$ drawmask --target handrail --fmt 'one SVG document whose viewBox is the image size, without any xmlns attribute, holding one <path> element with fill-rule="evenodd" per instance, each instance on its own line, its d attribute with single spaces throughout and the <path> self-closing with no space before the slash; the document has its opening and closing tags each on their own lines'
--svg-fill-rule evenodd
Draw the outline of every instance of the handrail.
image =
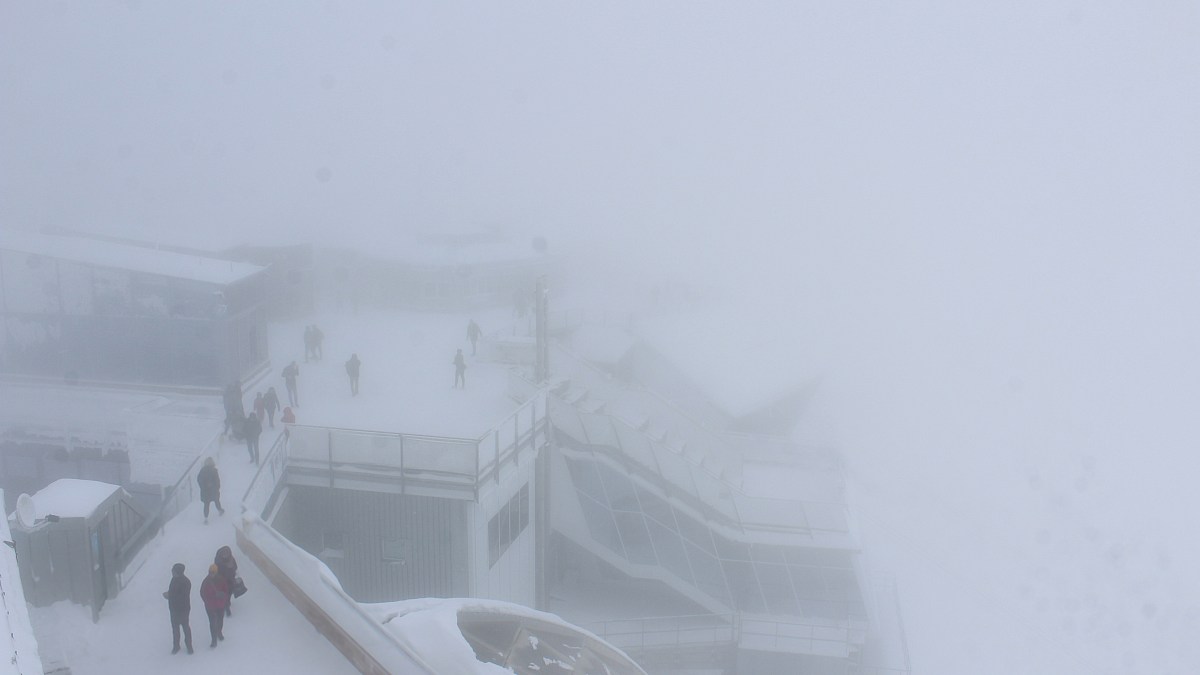
<svg viewBox="0 0 1200 675">
<path fill-rule="evenodd" d="M 117 549 L 116 556 L 120 563 L 118 573 L 122 589 L 133 577 L 132 573 L 127 578 L 124 574 L 136 556 L 148 542 L 164 532 L 166 523 L 183 510 L 185 506 L 193 500 L 196 489 L 194 480 L 202 459 L 219 436 L 214 435 L 171 487 L 164 492 L 163 500 L 156 512 L 145 520 L 139 528 L 124 542 Z"/>
<path fill-rule="evenodd" d="M 270 468 L 272 477 L 274 481 L 271 491 L 273 493 L 278 481 L 282 476 L 287 463 L 287 445 L 289 437 L 290 426 L 286 426 L 283 432 L 279 433 L 267 454 L 265 460 L 259 465 L 242 498 L 242 511 L 248 510 L 251 495 L 258 486 L 258 482 L 263 475 L 264 470 Z M 262 510 L 267 507 L 267 502 L 261 505 Z M 260 517 L 265 515 L 260 510 L 258 514 Z"/>
<path fill-rule="evenodd" d="M 686 494 L 697 499 L 703 505 L 706 515 L 715 515 L 744 532 L 748 528 L 800 532 L 829 531 L 842 532 L 843 528 L 830 529 L 822 527 L 814 527 L 809 523 L 802 527 L 751 521 L 746 520 L 738 506 L 739 500 L 743 505 L 772 502 L 795 505 L 803 509 L 807 505 L 845 510 L 845 503 L 781 498 L 764 498 L 746 494 L 742 488 L 713 473 L 701 463 L 696 462 L 685 454 L 677 453 L 620 419 L 607 415 L 597 415 L 604 418 L 613 429 L 613 447 L 619 451 L 621 457 L 632 461 L 667 482 L 683 489 Z M 697 476 L 703 476 L 717 484 L 727 492 L 729 498 L 727 505 L 732 511 L 732 516 L 722 511 L 719 505 L 705 499 L 690 475 L 685 475 L 691 485 L 682 482 L 681 477 L 668 475 L 659 464 L 659 454 L 683 459 Z M 651 450 L 654 466 L 621 447 L 617 428 L 624 429 L 644 440 Z M 580 411 L 557 395 L 552 395 L 553 399 L 559 406 L 575 415 L 579 428 L 583 430 L 585 437 L 575 439 L 589 446 L 609 447 L 586 436 L 588 427 L 583 423 L 584 416 Z M 559 432 L 575 437 L 568 429 L 558 426 Z"/>
</svg>

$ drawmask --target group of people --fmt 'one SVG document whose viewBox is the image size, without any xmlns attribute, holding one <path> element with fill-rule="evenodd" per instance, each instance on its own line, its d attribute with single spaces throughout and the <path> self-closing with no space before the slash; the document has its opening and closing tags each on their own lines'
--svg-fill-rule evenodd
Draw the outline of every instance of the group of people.
<svg viewBox="0 0 1200 675">
<path fill-rule="evenodd" d="M 323 357 L 323 347 L 324 333 L 315 325 L 306 326 L 304 331 L 305 359 L 306 363 L 312 360 L 320 361 Z"/>
<path fill-rule="evenodd" d="M 223 398 L 226 416 L 223 437 L 242 438 L 246 443 L 250 461 L 257 464 L 260 458 L 259 447 L 259 440 L 264 428 L 264 421 L 268 423 L 270 428 L 275 428 L 275 413 L 281 409 L 281 403 L 274 387 L 269 387 L 266 392 L 257 392 L 252 407 L 251 415 L 246 415 L 242 403 L 243 394 L 240 382 L 235 381 L 226 388 Z M 290 406 L 282 406 L 281 422 L 287 424 L 295 422 L 295 416 Z M 289 396 L 295 406 L 295 375 L 290 378 L 284 377 L 288 385 Z"/>
<path fill-rule="evenodd" d="M 245 591 L 245 586 L 237 575 L 237 563 L 229 546 L 222 546 L 217 551 L 212 564 L 208 567 L 208 574 L 201 583 L 199 594 L 206 610 L 211 638 L 210 648 L 214 648 L 224 639 L 223 630 L 224 618 L 232 615 L 231 604 L 233 598 L 241 596 Z M 192 585 L 185 573 L 186 569 L 184 563 L 175 563 L 172 568 L 172 577 L 167 591 L 162 596 L 167 599 L 172 629 L 173 641 L 172 655 L 181 651 L 181 635 L 188 654 L 194 653 L 190 624 L 191 594 Z"/>
</svg>

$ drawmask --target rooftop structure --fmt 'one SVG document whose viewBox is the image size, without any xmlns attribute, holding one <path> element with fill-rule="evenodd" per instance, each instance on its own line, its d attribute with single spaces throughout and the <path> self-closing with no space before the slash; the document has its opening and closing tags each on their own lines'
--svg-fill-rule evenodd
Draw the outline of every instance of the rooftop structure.
<svg viewBox="0 0 1200 675">
<path fill-rule="evenodd" d="M 267 362 L 261 267 L 231 261 L 84 238 L 5 230 L 0 239 L 0 373 L 61 381 L 133 384 L 141 386 L 217 386 L 260 370 Z"/>
</svg>

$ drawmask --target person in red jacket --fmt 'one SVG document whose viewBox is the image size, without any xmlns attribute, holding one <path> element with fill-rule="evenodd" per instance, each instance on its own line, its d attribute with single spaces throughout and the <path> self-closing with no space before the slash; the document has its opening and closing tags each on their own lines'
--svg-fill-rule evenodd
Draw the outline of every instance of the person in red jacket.
<svg viewBox="0 0 1200 675">
<path fill-rule="evenodd" d="M 223 621 L 229 597 L 229 586 L 224 577 L 219 571 L 218 566 L 214 564 L 210 566 L 208 575 L 201 584 L 200 595 L 204 603 L 209 622 L 211 641 L 210 648 L 215 648 L 220 640 L 224 640 L 223 631 Z"/>
<path fill-rule="evenodd" d="M 236 561 L 229 546 L 223 546 L 218 549 L 214 558 L 214 564 L 216 565 L 221 576 L 225 578 L 227 589 L 231 594 L 234 589 L 238 566 Z M 225 612 L 225 616 L 231 616 L 232 594 L 227 599 Z"/>
</svg>

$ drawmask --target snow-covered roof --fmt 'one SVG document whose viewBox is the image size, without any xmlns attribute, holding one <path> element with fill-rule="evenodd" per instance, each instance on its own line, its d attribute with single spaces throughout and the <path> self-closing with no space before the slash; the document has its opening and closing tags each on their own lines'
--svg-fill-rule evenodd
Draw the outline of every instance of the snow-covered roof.
<svg viewBox="0 0 1200 675">
<path fill-rule="evenodd" d="M 410 264 L 440 267 L 455 267 L 482 264 L 518 263 L 542 260 L 548 255 L 533 249 L 532 239 L 511 237 L 464 234 L 457 236 L 441 236 L 399 235 L 389 241 L 381 242 L 377 239 L 361 250 L 368 251 L 373 257 Z"/>
<path fill-rule="evenodd" d="M 41 675 L 43 669 L 25 601 L 14 549 L 0 543 L 0 585 L 4 590 L 4 611 L 0 611 L 0 675 Z M 0 542 L 12 541 L 12 537 L 7 519 L 0 517 Z M 0 503 L 4 503 L 4 494 L 0 489 Z"/>
<path fill-rule="evenodd" d="M 775 316 L 758 315 L 748 308 L 724 305 L 701 310 L 682 312 L 640 320 L 634 330 L 638 337 L 668 361 L 695 385 L 714 404 L 735 418 L 753 413 L 810 383 L 817 375 L 812 354 L 806 350 L 807 342 L 801 329 Z"/>
<path fill-rule="evenodd" d="M 256 265 L 105 241 L 82 237 L 51 235 L 7 228 L 0 231 L 0 249 L 66 260 L 80 263 L 208 283 L 225 285 L 241 280 L 262 271 L 262 267 Z"/>
<path fill-rule="evenodd" d="M 93 514 L 100 505 L 122 487 L 97 481 L 64 478 L 57 480 L 31 496 L 33 500 L 37 516 L 42 517 L 51 514 L 64 518 L 86 518 Z"/>
</svg>

